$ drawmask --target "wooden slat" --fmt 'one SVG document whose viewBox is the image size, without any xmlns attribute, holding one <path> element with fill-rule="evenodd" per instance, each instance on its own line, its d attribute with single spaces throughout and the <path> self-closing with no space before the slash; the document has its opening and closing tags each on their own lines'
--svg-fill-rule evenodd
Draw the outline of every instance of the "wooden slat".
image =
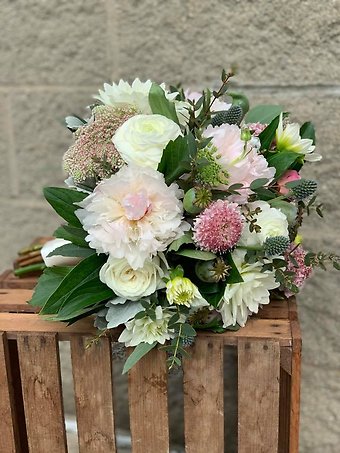
<svg viewBox="0 0 340 453">
<path fill-rule="evenodd" d="M 71 339 L 71 351 L 75 396 L 79 446 L 79 453 L 116 453 L 116 448 L 114 426 L 113 398 L 112 381 L 112 356 L 110 342 L 110 338 L 102 338 L 98 343 L 86 348 L 89 338 L 81 336 L 76 336 Z"/>
<path fill-rule="evenodd" d="M 53 452 L 54 453 L 67 453 L 62 397 L 60 367 L 57 338 L 55 334 L 48 334 L 40 335 L 29 336 L 21 335 L 18 336 L 18 347 L 24 404 L 29 447 L 30 452 L 39 453 Z M 28 317 L 32 315 L 25 315 Z"/>
<path fill-rule="evenodd" d="M 0 277 L 0 287 L 2 288 L 21 289 L 26 289 L 31 290 L 36 286 L 38 278 L 38 276 L 34 276 L 24 277 L 20 278 L 16 277 L 12 271 L 8 270 L 3 273 Z"/>
<path fill-rule="evenodd" d="M 165 352 L 157 349 L 153 349 L 136 364 L 129 372 L 129 395 L 130 427 L 132 439 L 132 453 L 169 453 L 169 437 L 168 414 L 167 387 L 167 375 L 166 356 Z"/>
<path fill-rule="evenodd" d="M 2 288 L 4 289 L 0 289 L 0 312 L 16 312 L 33 313 L 38 311 L 38 308 L 32 306 L 27 303 L 32 297 L 32 291 L 23 289 L 18 290 L 16 289 L 6 289 Z"/>
<path fill-rule="evenodd" d="M 288 304 L 286 299 L 282 299 L 284 300 L 272 300 L 268 305 L 264 305 L 262 309 L 259 309 L 259 313 L 253 316 L 257 318 L 268 319 L 288 319 L 289 310 L 288 309 Z"/>
<path fill-rule="evenodd" d="M 13 453 L 19 452 L 18 431 L 16 424 L 16 418 L 12 388 L 8 345 L 5 333 L 0 332 L 0 434 L 0 452 Z"/>
<path fill-rule="evenodd" d="M 185 441 L 186 449 L 186 453 L 223 453 L 224 449 L 224 409 L 223 386 L 223 341 L 216 335 L 214 339 L 207 340 L 203 338 L 197 338 L 195 344 L 192 349 L 191 357 L 184 361 L 184 376 L 183 380 L 184 390 Z"/>
<path fill-rule="evenodd" d="M 279 343 L 274 341 L 266 341 L 250 342 L 245 339 L 240 339 L 238 347 L 238 453 L 277 453 L 278 447 L 279 403 L 280 354 L 280 350 Z"/>
<path fill-rule="evenodd" d="M 298 320 L 293 320 L 291 324 L 293 343 L 292 368 L 291 380 L 290 409 L 290 440 L 289 438 L 290 453 L 299 453 L 299 433 L 300 411 L 300 397 L 301 375 L 301 355 L 302 343 L 300 327 Z"/>
<path fill-rule="evenodd" d="M 278 453 L 289 453 L 289 441 L 290 419 L 290 404 L 291 376 L 285 370 L 281 368 L 280 373 L 280 390 L 279 429 L 279 442 Z"/>
</svg>

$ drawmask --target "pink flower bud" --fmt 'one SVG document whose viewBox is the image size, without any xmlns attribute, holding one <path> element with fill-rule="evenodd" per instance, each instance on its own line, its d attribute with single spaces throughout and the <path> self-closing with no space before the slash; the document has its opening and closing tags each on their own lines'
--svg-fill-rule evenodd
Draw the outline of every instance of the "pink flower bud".
<svg viewBox="0 0 340 453">
<path fill-rule="evenodd" d="M 289 189 L 285 187 L 286 184 L 293 181 L 299 180 L 302 178 L 296 170 L 288 170 L 279 178 L 277 182 L 279 187 L 279 191 L 282 195 L 286 195 L 289 193 Z"/>
</svg>

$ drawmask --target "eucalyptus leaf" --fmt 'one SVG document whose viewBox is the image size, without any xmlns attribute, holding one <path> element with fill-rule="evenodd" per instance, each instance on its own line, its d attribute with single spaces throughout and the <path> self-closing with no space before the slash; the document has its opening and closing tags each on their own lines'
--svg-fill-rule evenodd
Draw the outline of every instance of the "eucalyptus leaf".
<svg viewBox="0 0 340 453">
<path fill-rule="evenodd" d="M 206 261 L 212 260 L 216 258 L 215 254 L 211 252 L 198 250 L 194 249 L 185 249 L 177 252 L 176 251 L 176 255 L 178 255 L 190 258 L 199 260 Z"/>
<path fill-rule="evenodd" d="M 168 249 L 168 251 L 172 251 L 177 252 L 181 246 L 185 244 L 189 244 L 193 243 L 192 234 L 189 232 L 187 232 L 182 235 L 182 236 L 171 243 Z"/>
<path fill-rule="evenodd" d="M 80 208 L 74 204 L 79 203 L 89 195 L 86 193 L 82 192 L 72 189 L 67 189 L 55 187 L 48 187 L 44 189 L 44 196 L 48 202 L 59 215 L 71 225 L 76 227 L 80 227 L 82 226 L 79 220 L 75 214 L 75 211 Z"/>
<path fill-rule="evenodd" d="M 245 123 L 254 123 L 259 122 L 263 124 L 268 124 L 272 122 L 282 111 L 283 113 L 283 107 L 280 105 L 257 105 L 248 112 L 245 118 Z"/>
<path fill-rule="evenodd" d="M 108 322 L 107 328 L 114 328 L 120 325 L 125 323 L 133 318 L 139 312 L 144 308 L 141 303 L 137 301 L 136 302 L 132 301 L 128 301 L 127 303 L 123 304 L 107 304 L 109 308 L 105 318 Z"/>
<path fill-rule="evenodd" d="M 151 343 L 153 344 L 145 343 L 141 343 L 137 345 L 126 361 L 123 368 L 122 374 L 126 373 L 143 357 L 156 346 L 156 342 Z"/>
<path fill-rule="evenodd" d="M 283 214 L 285 214 L 287 218 L 289 224 L 294 224 L 296 220 L 297 212 L 297 207 L 292 203 L 279 199 L 274 198 L 274 199 L 268 201 L 271 207 L 281 210 Z"/>
<path fill-rule="evenodd" d="M 250 189 L 254 191 L 255 190 L 266 185 L 269 181 L 269 179 L 267 178 L 261 178 L 254 180 L 250 185 Z"/>
<path fill-rule="evenodd" d="M 153 83 L 150 90 L 149 95 L 149 103 L 153 114 L 160 114 L 175 122 L 179 125 L 179 122 L 176 111 L 174 103 L 170 101 L 166 98 L 164 90 L 157 84 Z"/>
</svg>

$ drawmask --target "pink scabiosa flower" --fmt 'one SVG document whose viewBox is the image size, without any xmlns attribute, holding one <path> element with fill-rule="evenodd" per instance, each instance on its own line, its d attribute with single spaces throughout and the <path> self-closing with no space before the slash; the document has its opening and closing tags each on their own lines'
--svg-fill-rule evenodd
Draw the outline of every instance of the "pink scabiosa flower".
<svg viewBox="0 0 340 453">
<path fill-rule="evenodd" d="M 304 261 L 306 255 L 306 251 L 302 247 L 301 245 L 296 246 L 293 242 L 287 250 L 286 255 L 285 253 L 285 258 L 288 263 L 287 267 L 287 271 L 294 272 L 295 276 L 292 283 L 298 287 L 298 288 L 302 288 L 307 278 L 311 277 L 312 271 L 312 266 L 307 266 Z M 286 297 L 290 297 L 294 294 L 290 290 L 286 289 L 284 291 Z M 290 254 L 294 258 L 298 267 L 295 267 L 294 263 L 290 260 L 288 256 Z"/>
<path fill-rule="evenodd" d="M 254 136 L 258 137 L 263 130 L 267 127 L 267 124 L 257 123 L 249 123 L 245 125 L 251 132 Z"/>
<path fill-rule="evenodd" d="M 75 133 L 76 141 L 66 152 L 63 158 L 63 165 L 66 172 L 73 177 L 74 181 L 79 183 L 88 178 L 104 179 L 110 176 L 121 168 L 125 163 L 116 148 L 112 142 L 112 138 L 118 128 L 130 118 L 136 114 L 136 110 L 129 108 L 122 109 L 109 106 L 98 106 L 93 109 L 93 120 L 87 125 L 80 127 Z"/>
<path fill-rule="evenodd" d="M 301 178 L 300 174 L 295 170 L 288 170 L 278 179 L 277 183 L 279 187 L 279 193 L 283 195 L 287 195 L 289 193 L 289 189 L 285 186 L 287 183 L 292 182 L 298 180 L 302 179 Z"/>
<path fill-rule="evenodd" d="M 217 200 L 204 210 L 194 221 L 194 233 L 193 237 L 196 244 L 203 250 L 214 252 L 225 252 L 233 248 L 239 240 L 243 229 L 243 220 L 244 220 L 238 205 L 225 200 Z"/>
<path fill-rule="evenodd" d="M 175 183 L 167 186 L 161 173 L 151 168 L 137 166 L 132 164 L 122 167 L 116 174 L 98 184 L 91 195 L 78 204 L 82 209 L 75 211 L 88 235 L 86 239 L 91 247 L 99 253 L 107 253 L 114 258 L 125 258 L 128 264 L 135 270 L 144 265 L 145 261 L 160 252 L 165 251 L 167 246 L 189 229 L 189 225 L 183 221 L 183 206 L 181 200 L 183 193 Z"/>
<path fill-rule="evenodd" d="M 212 126 L 208 126 L 205 133 L 206 137 L 212 137 L 211 143 L 216 149 L 215 155 L 219 164 L 229 175 L 229 186 L 237 183 L 242 183 L 245 188 L 240 190 L 240 195 L 233 195 L 230 199 L 240 204 L 246 203 L 248 197 L 252 192 L 249 188 L 250 184 L 255 180 L 261 178 L 268 178 L 269 181 L 275 176 L 275 168 L 269 167 L 267 161 L 262 155 L 258 153 L 258 149 L 254 146 L 241 140 L 241 129 L 235 125 L 223 124 L 222 126 L 213 128 Z M 228 186 L 222 184 L 217 187 L 221 190 L 225 190 Z"/>
</svg>

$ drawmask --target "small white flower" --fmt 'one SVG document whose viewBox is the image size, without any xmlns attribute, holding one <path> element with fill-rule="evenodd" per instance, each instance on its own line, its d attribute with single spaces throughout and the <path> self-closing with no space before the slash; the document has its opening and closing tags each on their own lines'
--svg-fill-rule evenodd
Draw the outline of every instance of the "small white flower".
<svg viewBox="0 0 340 453">
<path fill-rule="evenodd" d="M 142 167 L 149 167 L 157 169 L 158 165 L 161 160 L 164 148 L 166 147 L 170 140 L 174 140 L 181 134 L 181 130 L 178 124 L 162 115 L 154 114 L 156 115 L 136 115 L 127 120 L 123 125 L 118 128 L 112 140 L 116 148 L 125 162 L 129 164 L 133 163 Z"/>
<path fill-rule="evenodd" d="M 160 261 L 158 257 L 145 260 L 143 267 L 133 269 L 129 264 L 125 258 L 117 258 L 109 257 L 108 261 L 102 267 L 100 271 L 100 280 L 113 290 L 118 297 L 128 299 L 133 301 L 150 295 L 165 285 L 162 279 L 165 275 L 160 265 Z"/>
<path fill-rule="evenodd" d="M 262 245 L 265 241 L 267 237 L 283 236 L 288 237 L 288 224 L 287 217 L 279 209 L 273 208 L 266 201 L 257 201 L 246 205 L 253 212 L 256 208 L 260 208 L 261 212 L 253 217 L 260 228 L 259 232 L 254 231 L 250 232 L 249 225 L 246 224 L 243 230 L 239 243 L 239 245 L 246 246 L 251 246 Z"/>
<path fill-rule="evenodd" d="M 270 295 L 269 291 L 278 287 L 279 283 L 275 281 L 275 274 L 271 271 L 261 272 L 263 265 L 259 262 L 252 264 L 244 263 L 245 251 L 235 251 L 233 254 L 233 259 L 244 281 L 240 283 L 226 285 L 225 291 L 218 310 L 221 314 L 224 328 L 237 323 L 243 327 L 247 320 L 249 314 L 258 312 L 259 306 L 270 303 Z"/>
<path fill-rule="evenodd" d="M 126 347 L 136 346 L 142 342 L 151 344 L 155 342 L 162 344 L 174 337 L 174 331 L 168 328 L 169 321 L 173 314 L 172 312 L 157 305 L 155 312 L 157 318 L 154 320 L 147 316 L 143 318 L 131 320 L 125 324 L 126 327 L 117 341 L 125 343 Z"/>
<path fill-rule="evenodd" d="M 182 277 L 177 276 L 167 282 L 166 287 L 166 295 L 170 305 L 184 305 L 191 308 L 200 308 L 204 306 L 209 306 L 209 303 L 203 298 L 198 289 L 197 286 L 192 283 L 190 279 Z"/>
<path fill-rule="evenodd" d="M 295 152 L 304 155 L 304 159 L 307 161 L 318 161 L 323 157 L 319 154 L 314 152 L 315 147 L 311 139 L 302 139 L 300 135 L 300 125 L 297 123 L 289 123 L 283 128 L 283 116 L 281 112 L 279 123 L 276 132 L 276 146 L 277 150 L 282 152 L 286 151 Z"/>
</svg>

